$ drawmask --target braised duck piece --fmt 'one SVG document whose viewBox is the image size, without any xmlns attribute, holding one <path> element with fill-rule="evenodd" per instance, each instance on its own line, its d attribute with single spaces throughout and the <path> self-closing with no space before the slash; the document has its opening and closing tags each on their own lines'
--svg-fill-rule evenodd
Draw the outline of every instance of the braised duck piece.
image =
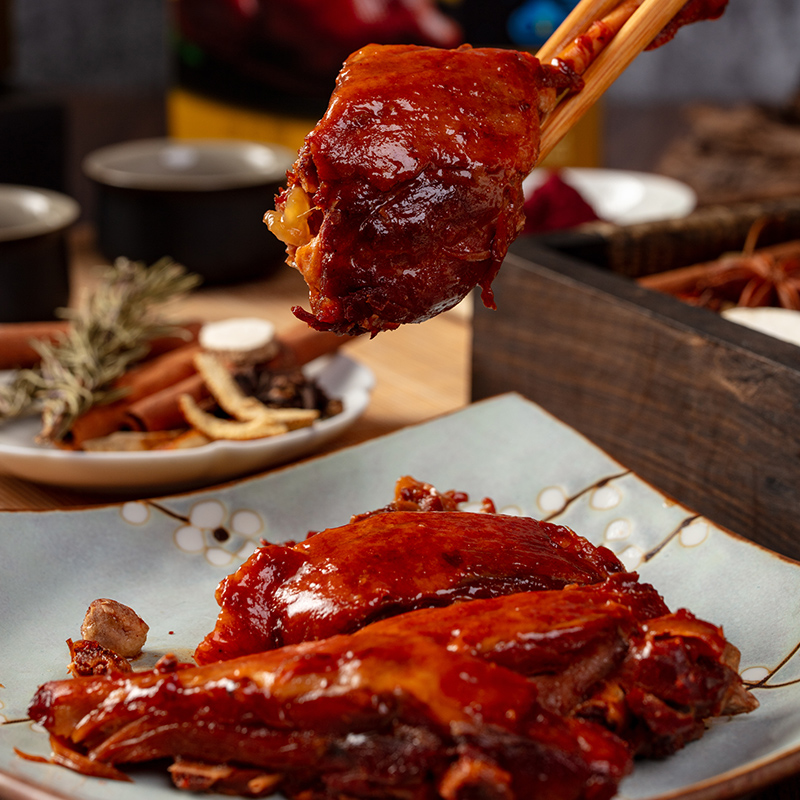
<svg viewBox="0 0 800 800">
<path fill-rule="evenodd" d="M 388 635 L 400 640 L 424 637 L 451 651 L 467 653 L 523 674 L 536 684 L 540 704 L 556 714 L 597 720 L 627 742 L 635 754 L 664 757 L 702 735 L 707 718 L 750 711 L 758 705 L 738 676 L 739 651 L 727 642 L 721 629 L 682 610 L 672 614 L 656 590 L 630 573 L 619 573 L 600 583 L 551 591 L 525 592 L 445 607 L 413 611 L 372 624 L 361 631 Z"/>
<path fill-rule="evenodd" d="M 441 492 L 434 486 L 428 483 L 417 480 L 410 476 L 402 476 L 395 484 L 394 498 L 385 507 L 351 517 L 351 523 L 364 517 L 390 511 L 458 511 L 460 503 L 466 502 L 470 499 L 467 493 L 454 490 Z M 495 513 L 496 509 L 493 502 L 489 498 L 482 500 L 481 509 L 487 513 Z"/>
<path fill-rule="evenodd" d="M 427 638 L 397 639 L 394 635 L 362 631 L 352 636 L 338 636 L 207 666 L 184 669 L 171 662 L 144 673 L 49 682 L 40 688 L 29 709 L 30 716 L 50 732 L 54 761 L 89 775 L 126 779 L 117 766 L 166 758 L 177 759 L 170 769 L 177 786 L 260 796 L 278 791 L 291 798 L 409 798 L 413 800 L 484 798 L 559 800 L 604 800 L 613 796 L 619 780 L 631 769 L 631 756 L 624 742 L 593 722 L 558 717 L 538 704 L 536 686 L 519 674 L 465 653 L 448 651 Z"/>
<path fill-rule="evenodd" d="M 483 288 L 485 303 L 492 305 L 490 285 L 510 243 L 519 233 L 523 200 L 521 182 L 537 162 L 539 130 L 538 92 L 541 85 L 570 89 L 574 80 L 555 68 L 545 67 L 527 53 L 488 48 L 447 50 L 408 45 L 370 45 L 349 56 L 339 76 L 327 113 L 305 141 L 275 209 L 264 217 L 271 231 L 287 244 L 288 262 L 302 273 L 309 287 L 310 313 L 297 307 L 293 312 L 315 328 L 348 334 L 373 333 L 426 319 L 458 304 L 477 284 Z"/>
<path fill-rule="evenodd" d="M 421 322 L 455 306 L 478 285 L 484 305 L 494 308 L 491 284 L 510 245 L 524 227 L 522 182 L 538 162 L 542 122 L 564 96 L 582 90 L 584 72 L 641 5 L 641 0 L 622 0 L 545 64 L 529 53 L 503 49 L 462 47 L 450 50 L 410 45 L 369 45 L 353 53 L 344 63 L 325 115 L 306 139 L 274 208 L 263 217 L 270 230 L 287 245 L 287 263 L 301 271 L 309 288 L 310 311 L 295 306 L 294 314 L 314 328 L 344 334 L 376 333 L 408 323 Z M 720 15 L 727 0 L 690 0 L 653 45 L 667 42 L 683 24 Z"/>
<path fill-rule="evenodd" d="M 750 712 L 759 706 L 758 701 L 744 687 L 738 673 L 740 653 L 725 638 L 721 629 L 696 618 L 685 609 L 647 622 L 633 639 L 630 649 L 618 672 L 605 681 L 599 689 L 575 709 L 575 714 L 583 718 L 601 720 L 627 740 L 638 755 L 663 758 L 704 734 L 705 720 L 712 717 Z"/>
<path fill-rule="evenodd" d="M 524 517 L 445 511 L 392 511 L 366 516 L 351 523 L 314 534 L 304 542 L 291 545 L 266 545 L 258 549 L 237 571 L 223 580 L 215 593 L 221 609 L 215 628 L 196 649 L 195 659 L 202 664 L 341 633 L 349 633 L 373 621 L 414 609 L 525 591 L 563 588 L 567 585 L 599 582 L 625 569 L 609 549 L 594 546 L 565 527 Z"/>
<path fill-rule="evenodd" d="M 461 800 L 467 798 L 609 798 L 637 755 L 665 756 L 702 735 L 706 718 L 750 711 L 758 705 L 737 676 L 738 654 L 718 628 L 683 611 L 670 613 L 655 589 L 624 572 L 597 584 L 477 600 L 454 606 L 413 611 L 366 626 L 359 631 L 193 668 L 165 659 L 150 672 L 49 682 L 39 689 L 28 712 L 51 733 L 53 761 L 91 775 L 125 779 L 118 766 L 172 757 L 172 778 L 180 788 L 234 792 L 252 797 L 279 791 L 292 798 L 397 798 Z"/>
</svg>

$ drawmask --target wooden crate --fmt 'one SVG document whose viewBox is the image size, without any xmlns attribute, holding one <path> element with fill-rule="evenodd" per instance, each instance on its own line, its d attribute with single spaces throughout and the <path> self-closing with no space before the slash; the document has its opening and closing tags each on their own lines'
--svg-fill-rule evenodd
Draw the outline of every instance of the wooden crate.
<svg viewBox="0 0 800 800">
<path fill-rule="evenodd" d="M 579 431 L 654 486 L 722 526 L 785 555 L 800 559 L 800 348 L 733 323 L 708 310 L 691 307 L 671 297 L 643 289 L 623 273 L 631 262 L 609 264 L 615 247 L 607 235 L 564 235 L 542 239 L 521 239 L 514 245 L 493 285 L 498 311 L 476 308 L 473 333 L 472 400 L 512 390 L 522 393 Z M 658 226 L 642 239 L 634 252 L 645 253 L 655 241 L 667 241 L 675 268 L 707 258 L 688 242 L 699 238 L 670 224 L 667 238 Z M 714 239 L 716 254 L 742 246 L 710 232 L 700 240 Z M 574 257 L 574 253 L 590 254 L 596 263 Z M 800 215 L 797 230 L 785 229 L 800 239 Z M 661 250 L 659 267 L 667 266 Z M 555 244 L 573 253 L 566 256 Z M 640 265 L 633 274 L 648 271 Z"/>
</svg>

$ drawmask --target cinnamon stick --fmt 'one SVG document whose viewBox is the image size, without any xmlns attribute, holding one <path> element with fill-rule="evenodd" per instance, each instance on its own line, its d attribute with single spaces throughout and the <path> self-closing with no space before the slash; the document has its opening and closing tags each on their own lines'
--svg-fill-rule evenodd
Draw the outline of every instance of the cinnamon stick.
<svg viewBox="0 0 800 800">
<path fill-rule="evenodd" d="M 211 395 L 200 374 L 195 373 L 178 382 L 131 403 L 121 422 L 121 428 L 138 431 L 159 431 L 186 428 L 186 421 L 180 408 L 179 398 L 186 393 L 198 404 Z"/>
<path fill-rule="evenodd" d="M 207 398 L 209 394 L 194 366 L 194 355 L 202 349 L 195 341 L 149 360 L 130 370 L 115 383 L 115 387 L 127 390 L 126 395 L 115 402 L 95 406 L 76 420 L 64 444 L 75 449 L 80 449 L 85 441 L 103 436 L 121 429 L 148 431 L 166 430 L 185 427 L 186 423 L 179 406 L 179 397 L 186 392 L 198 401 Z M 332 353 L 352 338 L 314 330 L 301 323 L 280 333 L 281 352 L 269 366 L 277 370 L 302 366 L 323 355 Z"/>
<path fill-rule="evenodd" d="M 64 442 L 68 446 L 79 449 L 84 441 L 106 435 L 122 427 L 131 404 L 178 382 L 196 373 L 193 358 L 200 348 L 197 343 L 192 342 L 134 367 L 118 379 L 114 387 L 126 390 L 125 396 L 116 401 L 106 404 L 94 406 L 76 420 Z"/>
<path fill-rule="evenodd" d="M 32 345 L 31 341 L 41 341 L 54 342 L 59 336 L 67 331 L 70 323 L 65 320 L 60 321 L 25 322 L 11 323 L 0 323 L 0 369 L 5 370 L 20 369 L 33 367 L 39 363 L 41 357 Z"/>
<path fill-rule="evenodd" d="M 40 363 L 40 356 L 32 343 L 38 341 L 52 343 L 68 331 L 71 323 L 67 320 L 51 321 L 10 323 L 0 323 L 0 370 L 34 368 Z M 179 326 L 176 335 L 155 338 L 149 342 L 149 351 L 145 359 L 149 359 L 196 340 L 201 326 L 201 322 L 189 322 Z"/>
</svg>

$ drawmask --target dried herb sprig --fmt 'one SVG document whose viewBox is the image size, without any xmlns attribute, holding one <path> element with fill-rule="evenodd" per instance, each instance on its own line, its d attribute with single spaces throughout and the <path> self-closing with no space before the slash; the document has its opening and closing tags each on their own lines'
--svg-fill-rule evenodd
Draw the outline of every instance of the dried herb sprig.
<svg viewBox="0 0 800 800">
<path fill-rule="evenodd" d="M 62 309 L 60 315 L 72 322 L 68 330 L 52 342 L 36 342 L 35 346 L 41 357 L 38 368 L 17 371 L 9 385 L 0 388 L 0 421 L 35 412 L 42 414 L 42 427 L 38 440 L 46 442 L 59 441 L 68 432 L 75 418 L 94 405 L 117 399 L 122 392 L 111 384 L 148 353 L 150 339 L 176 332 L 174 326 L 165 323 L 159 316 L 160 306 L 194 289 L 202 279 L 170 259 L 162 259 L 151 266 L 119 257 L 104 273 L 97 289 L 88 299 L 84 309 Z"/>
</svg>

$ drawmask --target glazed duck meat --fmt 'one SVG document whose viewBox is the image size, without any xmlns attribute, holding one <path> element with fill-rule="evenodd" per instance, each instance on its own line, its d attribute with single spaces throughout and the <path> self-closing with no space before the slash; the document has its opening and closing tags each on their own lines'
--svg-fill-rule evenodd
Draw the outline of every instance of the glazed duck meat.
<svg viewBox="0 0 800 800">
<path fill-rule="evenodd" d="M 398 639 L 428 637 L 446 650 L 471 654 L 528 677 L 537 686 L 539 703 L 554 713 L 597 721 L 625 740 L 636 755 L 664 757 L 703 735 L 705 719 L 750 711 L 758 704 L 738 677 L 739 652 L 726 641 L 722 630 L 682 609 L 672 614 L 654 587 L 640 582 L 634 573 L 617 573 L 601 583 L 537 592 L 524 592 L 440 608 L 423 609 L 374 623 L 362 630 L 391 635 Z"/>
<path fill-rule="evenodd" d="M 564 526 L 496 513 L 488 498 L 481 514 L 454 510 L 468 497 L 405 477 L 397 483 L 394 500 L 381 510 L 356 516 L 346 525 L 312 534 L 301 544 L 265 545 L 217 588 L 221 609 L 216 626 L 196 650 L 197 667 L 164 655 L 152 671 L 115 671 L 48 682 L 39 688 L 29 708 L 30 717 L 49 732 L 53 762 L 87 775 L 129 781 L 125 766 L 171 759 L 170 773 L 177 788 L 258 797 L 279 794 L 295 800 L 604 800 L 613 797 L 636 757 L 666 757 L 703 735 L 707 719 L 752 711 L 758 704 L 738 675 L 739 654 L 720 628 L 682 609 L 672 612 L 656 589 L 626 570 L 608 549 L 596 547 Z"/>
<path fill-rule="evenodd" d="M 353 631 L 373 621 L 410 610 L 524 591 L 562 588 L 567 585 L 599 582 L 624 568 L 609 549 L 595 547 L 566 527 L 522 517 L 449 511 L 392 511 L 365 516 L 338 528 L 327 529 L 296 545 L 266 545 L 258 549 L 237 571 L 223 580 L 216 592 L 221 611 L 215 628 L 196 649 L 195 658 L 201 664 Z"/>
<path fill-rule="evenodd" d="M 567 46 L 549 63 L 541 63 L 529 53 L 505 49 L 461 47 L 453 50 L 407 45 L 369 45 L 352 54 L 344 63 L 326 113 L 306 139 L 273 210 L 265 214 L 266 225 L 287 247 L 287 262 L 301 271 L 309 288 L 310 311 L 296 306 L 294 313 L 314 328 L 345 334 L 373 333 L 428 319 L 458 304 L 475 286 L 481 286 L 483 303 L 494 308 L 491 285 L 509 246 L 524 227 L 522 182 L 538 162 L 542 122 L 562 98 L 583 88 L 582 75 L 637 9 L 642 0 L 624 0 Z M 728 0 L 691 0 L 653 43 L 653 47 L 668 41 L 682 24 L 720 16 Z"/>
<path fill-rule="evenodd" d="M 170 771 L 179 788 L 236 792 L 248 796 L 280 792 L 292 798 L 472 798 L 610 798 L 636 755 L 666 756 L 702 734 L 706 717 L 750 711 L 757 705 L 736 674 L 737 655 L 718 628 L 681 611 L 671 615 L 654 589 L 628 574 L 616 574 L 603 583 L 471 601 L 462 605 L 413 611 L 368 626 L 350 635 L 339 635 L 204 666 L 184 668 L 167 660 L 150 672 L 50 682 L 39 689 L 29 713 L 50 732 L 54 761 L 87 774 L 124 779 L 117 767 L 166 757 L 175 759 Z"/>
<path fill-rule="evenodd" d="M 470 797 L 602 800 L 614 796 L 618 782 L 631 768 L 631 755 L 622 741 L 595 723 L 560 717 L 539 706 L 536 686 L 519 674 L 465 653 L 451 652 L 422 637 L 402 640 L 366 629 L 357 634 L 297 645 L 217 664 L 183 669 L 172 663 L 138 675 L 56 681 L 40 687 L 29 714 L 50 732 L 55 761 L 88 774 L 124 779 L 117 766 L 165 758 L 177 759 L 170 769 L 177 786 L 260 796 L 278 792 L 299 800 L 330 798 L 393 798 L 457 800 Z"/>
<path fill-rule="evenodd" d="M 729 0 L 689 0 L 680 11 L 656 37 L 647 49 L 654 49 L 663 45 L 670 41 L 682 26 L 700 21 L 717 19 L 723 15 Z"/>
<path fill-rule="evenodd" d="M 407 45 L 368 46 L 354 53 L 345 63 L 325 117 L 306 139 L 275 208 L 266 218 L 271 231 L 286 243 L 290 261 L 303 275 L 309 287 L 310 312 L 295 308 L 295 314 L 317 329 L 349 334 L 371 333 L 426 319 L 457 304 L 476 284 L 483 286 L 485 302 L 492 303 L 490 286 L 511 241 L 518 235 L 522 219 L 522 181 L 537 161 L 539 134 L 538 88 L 545 82 L 566 89 L 570 82 L 562 72 L 544 67 L 527 53 L 487 48 L 447 50 Z"/>
</svg>

